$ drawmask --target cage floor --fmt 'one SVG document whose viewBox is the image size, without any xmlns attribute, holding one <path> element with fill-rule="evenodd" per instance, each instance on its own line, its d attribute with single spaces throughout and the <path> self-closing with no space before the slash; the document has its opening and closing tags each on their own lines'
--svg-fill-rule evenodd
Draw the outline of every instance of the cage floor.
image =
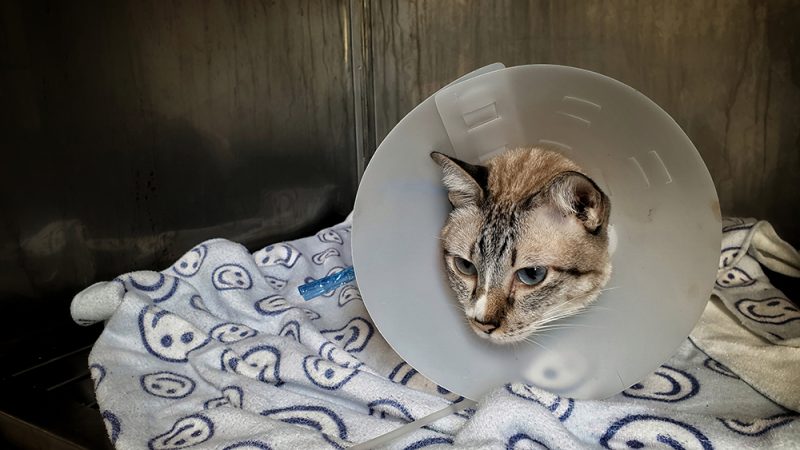
<svg viewBox="0 0 800 450">
<path fill-rule="evenodd" d="M 0 447 L 26 449 L 76 449 L 81 448 L 100 449 L 113 448 L 106 436 L 105 428 L 94 398 L 92 381 L 89 376 L 87 361 L 91 346 L 102 330 L 101 324 L 86 328 L 75 325 L 71 320 L 67 307 L 53 308 L 53 304 L 65 305 L 64 301 L 45 304 L 29 300 L 16 302 L 5 302 L 11 307 L 4 319 L 5 324 L 0 330 L 0 356 L 3 362 L 0 374 Z"/>
</svg>

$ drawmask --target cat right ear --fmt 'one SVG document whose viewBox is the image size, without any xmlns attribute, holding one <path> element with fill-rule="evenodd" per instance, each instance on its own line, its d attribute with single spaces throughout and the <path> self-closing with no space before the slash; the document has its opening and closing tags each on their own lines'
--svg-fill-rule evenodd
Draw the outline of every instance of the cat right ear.
<svg viewBox="0 0 800 450">
<path fill-rule="evenodd" d="M 558 175 L 551 183 L 549 189 L 551 197 L 557 208 L 565 215 L 574 215 L 584 226 L 587 231 L 592 234 L 598 234 L 608 222 L 610 211 L 609 199 L 591 179 L 581 173 L 570 171 Z"/>
<path fill-rule="evenodd" d="M 453 207 L 455 208 L 472 204 L 477 205 L 483 201 L 488 182 L 488 169 L 483 166 L 470 164 L 435 151 L 429 155 L 442 168 L 443 176 L 443 183 L 448 191 L 448 197 Z"/>
</svg>

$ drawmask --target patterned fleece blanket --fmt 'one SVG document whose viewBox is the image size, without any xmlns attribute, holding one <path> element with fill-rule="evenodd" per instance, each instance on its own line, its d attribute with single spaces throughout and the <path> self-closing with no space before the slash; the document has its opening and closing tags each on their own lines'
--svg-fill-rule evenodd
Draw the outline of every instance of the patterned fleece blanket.
<svg viewBox="0 0 800 450">
<path fill-rule="evenodd" d="M 298 286 L 339 272 L 351 265 L 349 221 L 307 238 L 270 245 L 251 254 L 240 244 L 218 239 L 199 244 L 164 271 L 134 271 L 89 287 L 75 297 L 72 304 L 73 319 L 81 325 L 108 321 L 88 360 L 97 399 L 111 442 L 119 449 L 281 449 L 344 448 L 363 442 L 437 411 L 462 399 L 424 378 L 393 352 L 372 324 L 354 281 L 307 302 L 298 294 Z M 726 366 L 724 358 L 713 359 L 688 338 L 668 363 L 617 396 L 599 402 L 567 399 L 521 383 L 501 386 L 479 401 L 478 407 L 451 414 L 388 444 L 388 448 L 404 449 L 437 448 L 494 449 L 665 448 L 681 449 L 800 448 L 800 421 L 796 413 Z M 739 308 L 738 317 L 760 315 L 758 335 L 784 343 L 796 336 L 800 315 L 789 299 L 770 291 L 784 309 L 772 311 L 774 300 L 750 299 L 760 306 Z M 764 275 L 736 269 L 735 253 L 722 251 L 719 290 L 751 286 Z M 790 369 L 799 373 L 797 347 L 793 351 Z M 725 326 L 743 327 L 731 317 Z M 730 358 L 759 358 L 741 353 Z M 782 319 L 763 319 L 783 313 Z"/>
</svg>

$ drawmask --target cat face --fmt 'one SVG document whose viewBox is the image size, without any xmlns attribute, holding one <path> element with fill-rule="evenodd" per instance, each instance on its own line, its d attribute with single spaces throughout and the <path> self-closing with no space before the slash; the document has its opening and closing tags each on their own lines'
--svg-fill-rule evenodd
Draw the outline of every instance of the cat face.
<svg viewBox="0 0 800 450">
<path fill-rule="evenodd" d="M 610 208 L 608 198 L 573 162 L 556 153 L 535 148 L 508 151 L 490 160 L 486 166 L 474 166 L 436 152 L 430 155 L 443 169 L 443 181 L 453 208 L 441 233 L 445 269 L 451 286 L 463 308 L 471 328 L 480 336 L 497 343 L 519 342 L 547 323 L 579 312 L 594 301 L 610 276 L 611 268 L 608 246 L 607 224 Z"/>
</svg>

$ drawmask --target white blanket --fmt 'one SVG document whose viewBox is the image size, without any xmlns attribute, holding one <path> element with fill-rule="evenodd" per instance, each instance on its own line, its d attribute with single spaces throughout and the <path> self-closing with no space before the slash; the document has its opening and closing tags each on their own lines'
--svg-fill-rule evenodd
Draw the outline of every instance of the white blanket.
<svg viewBox="0 0 800 450">
<path fill-rule="evenodd" d="M 692 340 L 710 356 L 722 361 L 747 383 L 773 401 L 793 410 L 800 411 L 800 308 L 769 282 L 762 269 L 761 264 L 777 272 L 796 277 L 800 276 L 800 254 L 787 243 L 780 239 L 769 223 L 752 219 L 737 219 L 723 220 L 723 236 L 718 275 L 714 290 L 714 298 L 708 304 L 700 321 L 691 334 Z"/>
<path fill-rule="evenodd" d="M 252 254 L 239 244 L 217 239 L 198 245 L 162 273 L 145 271 L 127 273 L 110 282 L 97 283 L 76 296 L 71 307 L 74 320 L 82 325 L 108 320 L 104 331 L 94 346 L 89 362 L 98 402 L 111 441 L 120 449 L 158 449 L 203 448 L 226 449 L 341 448 L 368 440 L 441 409 L 460 398 L 426 380 L 393 352 L 371 323 L 354 282 L 306 302 L 298 293 L 297 286 L 336 272 L 350 265 L 350 224 L 346 222 L 305 239 L 268 246 Z M 390 448 L 497 448 L 501 449 L 588 448 L 651 448 L 700 449 L 797 447 L 800 443 L 800 422 L 796 414 L 762 396 L 722 364 L 707 356 L 687 340 L 674 357 L 650 376 L 619 395 L 605 401 L 581 401 L 560 397 L 522 384 L 503 385 L 482 400 L 477 408 L 448 416 L 393 442 Z"/>
</svg>

